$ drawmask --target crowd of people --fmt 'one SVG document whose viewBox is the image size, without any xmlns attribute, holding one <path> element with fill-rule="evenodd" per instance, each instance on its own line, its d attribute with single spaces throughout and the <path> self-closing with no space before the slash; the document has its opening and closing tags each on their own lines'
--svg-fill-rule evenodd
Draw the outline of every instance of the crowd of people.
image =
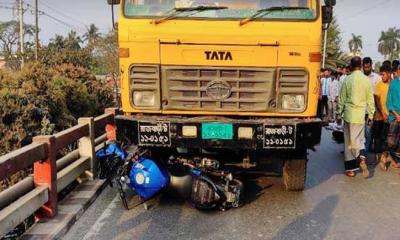
<svg viewBox="0 0 400 240">
<path fill-rule="evenodd" d="M 369 172 L 367 162 L 368 153 L 375 154 L 374 164 L 379 166 L 386 172 L 390 167 L 400 169 L 400 63 L 398 60 L 392 61 L 385 61 L 380 68 L 379 74 L 373 71 L 373 63 L 371 58 L 367 57 L 363 59 L 354 56 L 351 60 L 350 65 L 333 71 L 329 69 L 322 69 L 319 77 L 320 89 L 320 94 L 318 106 L 318 116 L 326 123 L 330 122 L 341 127 L 344 135 L 344 160 L 345 175 L 349 177 L 355 177 L 359 169 L 365 178 L 369 178 Z"/>
</svg>

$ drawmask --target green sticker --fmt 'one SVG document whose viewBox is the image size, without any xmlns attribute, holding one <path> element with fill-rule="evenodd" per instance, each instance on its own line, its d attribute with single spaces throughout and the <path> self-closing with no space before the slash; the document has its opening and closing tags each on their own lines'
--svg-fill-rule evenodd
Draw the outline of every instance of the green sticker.
<svg viewBox="0 0 400 240">
<path fill-rule="evenodd" d="M 233 138 L 233 125 L 228 123 L 203 123 L 202 126 L 202 139 L 213 139 L 228 140 L 232 140 Z"/>
</svg>

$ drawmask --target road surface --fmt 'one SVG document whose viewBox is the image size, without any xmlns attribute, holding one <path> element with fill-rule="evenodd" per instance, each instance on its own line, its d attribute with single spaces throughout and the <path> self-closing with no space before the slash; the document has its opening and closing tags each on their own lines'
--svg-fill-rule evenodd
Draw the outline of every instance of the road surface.
<svg viewBox="0 0 400 240">
<path fill-rule="evenodd" d="M 129 211 L 124 210 L 116 194 L 116 190 L 108 187 L 66 235 L 64 239 L 96 239 L 100 240 L 119 239 L 141 239 L 146 240 L 185 239 L 277 239 L 315 240 L 324 239 L 374 239 L 385 240 L 400 239 L 400 177 L 397 171 L 392 170 L 386 173 L 377 168 L 371 167 L 372 178 L 366 180 L 362 178 L 360 174 L 355 178 L 351 179 L 343 175 L 342 151 L 343 146 L 334 142 L 331 138 L 330 132 L 325 131 L 323 135 L 323 142 L 316 152 L 310 152 L 308 170 L 308 177 L 305 191 L 301 193 L 295 193 L 285 192 L 280 178 L 270 177 L 261 177 L 247 182 L 249 193 L 246 204 L 242 207 L 224 212 L 202 212 L 195 209 L 185 202 L 167 197 L 161 197 L 150 210 L 146 211 L 142 205 Z"/>
</svg>

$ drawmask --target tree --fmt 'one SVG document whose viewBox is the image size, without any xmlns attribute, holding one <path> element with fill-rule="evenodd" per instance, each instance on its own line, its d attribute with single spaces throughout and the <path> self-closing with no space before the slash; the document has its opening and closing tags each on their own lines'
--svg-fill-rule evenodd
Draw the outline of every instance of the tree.
<svg viewBox="0 0 400 240">
<path fill-rule="evenodd" d="M 18 40 L 19 36 L 16 27 L 18 22 L 14 21 L 8 21 L 10 22 L 6 22 L 0 23 L 0 39 L 1 49 L 3 53 L 4 54 L 13 52 L 14 48 L 18 42 Z"/>
<path fill-rule="evenodd" d="M 349 60 L 350 57 L 343 53 L 343 52 L 340 47 L 342 41 L 340 29 L 338 24 L 336 18 L 334 18 L 328 30 L 327 31 L 327 41 L 326 58 L 326 62 L 325 66 L 326 68 L 335 69 L 339 66 L 343 66 L 347 65 L 350 59 Z"/>
<path fill-rule="evenodd" d="M 351 38 L 348 44 L 349 44 L 349 49 L 351 53 L 355 56 L 363 49 L 363 45 L 362 36 L 360 35 L 356 35 L 353 33 Z"/>
<path fill-rule="evenodd" d="M 65 48 L 65 40 L 63 36 L 57 34 L 54 38 L 50 39 L 50 41 L 48 45 L 49 48 L 61 49 Z"/>
<path fill-rule="evenodd" d="M 87 31 L 83 36 L 84 41 L 87 41 L 89 47 L 94 46 L 96 42 L 96 41 L 100 39 L 101 35 L 99 32 L 99 30 L 96 26 L 95 24 L 91 24 L 87 30 Z"/>
<path fill-rule="evenodd" d="M 102 75 L 108 74 L 114 76 L 112 77 L 117 78 L 119 74 L 119 66 L 118 43 L 118 36 L 116 31 L 112 31 L 100 38 L 97 42 L 93 52 L 93 56 L 95 61 L 94 67 L 93 65 L 92 68 L 97 74 Z"/>
<path fill-rule="evenodd" d="M 378 41 L 379 45 L 378 46 L 378 51 L 383 55 L 385 59 L 387 59 L 391 61 L 396 59 L 399 57 L 400 49 L 400 29 L 394 28 L 390 28 L 386 31 L 382 31 L 380 37 Z"/>
<path fill-rule="evenodd" d="M 63 64 L 71 64 L 75 66 L 80 66 L 89 69 L 93 62 L 93 58 L 90 49 L 81 46 L 82 42 L 82 39 L 76 32 L 72 31 L 65 37 L 58 35 L 51 39 L 47 47 L 45 46 L 41 47 L 40 62 L 41 62 L 49 66 L 55 66 Z"/>
<path fill-rule="evenodd" d="M 56 66 L 49 66 L 42 64 L 28 64 L 20 71 L 0 70 L 0 155 L 30 143 L 34 136 L 42 134 L 52 134 L 56 131 L 60 131 L 76 124 L 79 117 L 94 116 L 101 114 L 104 109 L 114 105 L 113 100 L 114 100 L 112 87 L 96 79 L 94 75 L 87 69 L 69 64 L 63 64 Z"/>
<path fill-rule="evenodd" d="M 19 23 L 16 21 L 8 21 L 6 22 L 0 22 L 0 55 L 4 56 L 8 67 L 14 69 L 19 69 L 20 62 L 18 61 L 23 57 L 27 56 L 21 56 L 18 49 L 19 43 Z M 25 37 L 29 37 L 33 36 L 34 30 L 34 26 L 26 24 L 24 27 L 25 31 Z M 25 47 L 28 48 L 33 45 L 27 42 Z"/>
<path fill-rule="evenodd" d="M 81 45 L 83 42 L 82 38 L 74 31 L 70 31 L 66 39 L 66 45 L 65 47 L 70 49 L 73 50 L 79 50 L 81 49 Z"/>
</svg>

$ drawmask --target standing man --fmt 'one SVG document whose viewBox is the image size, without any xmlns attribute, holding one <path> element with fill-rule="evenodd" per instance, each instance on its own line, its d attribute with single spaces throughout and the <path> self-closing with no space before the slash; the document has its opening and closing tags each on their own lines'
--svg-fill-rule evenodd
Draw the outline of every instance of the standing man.
<svg viewBox="0 0 400 240">
<path fill-rule="evenodd" d="M 325 69 L 323 75 L 321 79 L 321 113 L 323 121 L 326 121 L 328 117 L 329 113 L 328 97 L 329 91 L 329 87 L 332 80 L 331 79 L 330 73 L 328 69 Z"/>
<path fill-rule="evenodd" d="M 322 111 L 322 93 L 321 80 L 323 77 L 325 69 L 321 68 L 318 77 L 318 82 L 317 80 L 318 86 L 318 100 L 317 113 L 317 117 L 321 119 L 323 118 Z"/>
<path fill-rule="evenodd" d="M 374 100 L 372 85 L 367 77 L 361 72 L 362 62 L 360 57 L 354 57 L 351 61 L 351 66 L 352 74 L 345 79 L 339 96 L 338 105 L 338 113 L 344 121 L 345 153 L 345 174 L 350 177 L 356 177 L 356 171 L 360 168 L 364 178 L 369 178 L 369 173 L 366 161 L 367 159 L 367 155 L 365 149 L 365 109 L 368 109 L 368 123 L 371 123 L 375 111 Z"/>
<path fill-rule="evenodd" d="M 344 80 L 350 73 L 350 68 L 349 66 L 345 66 L 343 69 L 343 71 L 341 77 L 339 79 L 339 91 L 340 91 L 343 84 Z"/>
<path fill-rule="evenodd" d="M 394 168 L 400 168 L 399 162 L 400 158 L 400 65 L 397 65 L 393 71 L 396 77 L 391 83 L 389 88 L 389 92 L 387 98 L 387 106 L 389 113 L 389 118 L 390 126 L 387 140 L 388 148 L 391 154 L 394 161 Z"/>
<path fill-rule="evenodd" d="M 373 63 L 371 58 L 369 57 L 365 57 L 363 60 L 363 70 L 364 74 L 368 77 L 370 81 L 373 86 L 373 88 L 374 90 L 376 86 L 378 82 L 379 82 L 382 80 L 380 75 L 374 72 L 373 71 Z"/>
<path fill-rule="evenodd" d="M 336 77 L 333 77 L 328 88 L 328 92 L 329 108 L 329 119 L 331 122 L 335 122 L 337 118 L 336 117 L 336 111 L 338 98 L 340 91 L 340 87 L 339 76 L 334 76 Z"/>
<path fill-rule="evenodd" d="M 373 129 L 373 138 L 375 145 L 375 150 L 376 164 L 379 163 L 381 168 L 386 171 L 387 169 L 386 160 L 387 162 L 387 154 L 383 154 L 386 150 L 386 141 L 389 128 L 389 113 L 387 107 L 387 98 L 391 79 L 391 75 L 392 71 L 391 66 L 386 65 L 382 65 L 380 69 L 381 76 L 382 80 L 377 83 L 375 90 L 375 96 L 376 110 L 374 118 Z"/>
<path fill-rule="evenodd" d="M 381 81 L 382 80 L 379 74 L 373 72 L 373 63 L 371 58 L 369 57 L 365 57 L 363 60 L 363 70 L 364 74 L 368 77 L 372 85 L 374 93 L 375 93 L 375 91 L 377 83 Z M 366 126 L 366 150 L 368 153 L 372 145 L 373 141 L 372 134 L 373 136 L 372 129 L 370 126 Z"/>
</svg>

